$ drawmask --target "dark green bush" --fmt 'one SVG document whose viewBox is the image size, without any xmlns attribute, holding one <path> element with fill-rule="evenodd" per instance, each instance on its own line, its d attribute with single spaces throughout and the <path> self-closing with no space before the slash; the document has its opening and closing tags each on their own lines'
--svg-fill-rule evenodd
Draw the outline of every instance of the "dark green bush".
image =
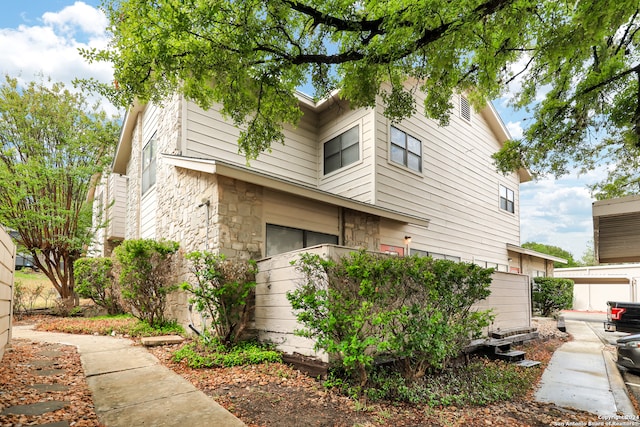
<svg viewBox="0 0 640 427">
<path fill-rule="evenodd" d="M 147 239 L 126 240 L 114 250 L 115 261 L 113 270 L 121 290 L 124 301 L 132 307 L 132 314 L 154 327 L 164 324 L 168 321 L 164 317 L 167 295 L 179 287 L 173 283 L 173 274 L 174 255 L 178 251 L 179 243 L 170 241 L 158 241 Z"/>
<path fill-rule="evenodd" d="M 111 258 L 98 257 L 94 258 L 83 258 L 79 259 L 74 262 L 74 270 L 75 290 L 78 295 L 84 298 L 89 298 L 99 306 L 105 308 L 110 315 L 123 313 L 123 309 L 120 300 L 119 291 L 113 279 L 112 269 L 113 263 Z"/>
<path fill-rule="evenodd" d="M 228 260 L 222 255 L 217 255 L 210 252 L 193 252 L 186 255 L 186 259 L 190 261 L 191 267 L 195 280 L 194 284 L 186 282 L 180 286 L 194 296 L 189 300 L 195 304 L 197 310 L 208 314 L 214 334 L 225 346 L 230 347 L 239 341 L 248 323 L 256 284 L 255 277 L 257 270 L 255 261 L 233 260 Z"/>
<path fill-rule="evenodd" d="M 473 336 L 481 333 L 482 328 L 489 324 L 491 317 L 489 311 L 474 311 L 471 306 L 489 295 L 492 269 L 484 269 L 476 265 L 422 257 L 393 257 L 373 254 L 361 251 L 342 258 L 336 262 L 322 259 L 316 255 L 304 254 L 297 264 L 305 279 L 297 289 L 286 295 L 304 328 L 296 333 L 316 340 L 316 348 L 338 357 L 345 369 L 364 387 L 375 358 L 384 357 L 399 361 L 406 378 L 419 378 L 429 370 L 442 369 L 450 359 L 457 356 Z"/>
<path fill-rule="evenodd" d="M 573 304 L 573 292 L 574 282 L 568 279 L 548 277 L 535 277 L 532 289 L 532 298 L 533 310 L 544 316 L 548 316 L 552 315 L 558 311 L 572 308 Z"/>
</svg>

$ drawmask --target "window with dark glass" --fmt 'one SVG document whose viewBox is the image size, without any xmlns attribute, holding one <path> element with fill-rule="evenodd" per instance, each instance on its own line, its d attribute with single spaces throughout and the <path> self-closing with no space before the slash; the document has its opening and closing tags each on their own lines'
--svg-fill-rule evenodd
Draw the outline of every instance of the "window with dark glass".
<svg viewBox="0 0 640 427">
<path fill-rule="evenodd" d="M 317 232 L 272 224 L 267 224 L 266 229 L 266 256 L 270 256 L 291 251 L 322 244 L 338 244 L 338 236 L 330 234 Z"/>
<path fill-rule="evenodd" d="M 500 185 L 500 208 L 507 211 L 511 213 L 515 213 L 515 200 L 514 191 L 504 186 Z"/>
<path fill-rule="evenodd" d="M 324 145 L 324 173 L 325 175 L 359 160 L 359 127 L 355 126 L 342 134 L 328 141 Z"/>
<path fill-rule="evenodd" d="M 156 144 L 155 133 L 148 143 L 144 146 L 142 154 L 142 194 L 146 193 L 147 190 L 155 184 L 156 180 Z"/>
<path fill-rule="evenodd" d="M 391 133 L 390 141 L 391 139 L 390 157 L 393 162 L 403 165 L 415 171 L 421 172 L 422 168 L 422 144 L 420 140 L 402 131 L 395 127 L 391 126 L 390 135 Z"/>
</svg>

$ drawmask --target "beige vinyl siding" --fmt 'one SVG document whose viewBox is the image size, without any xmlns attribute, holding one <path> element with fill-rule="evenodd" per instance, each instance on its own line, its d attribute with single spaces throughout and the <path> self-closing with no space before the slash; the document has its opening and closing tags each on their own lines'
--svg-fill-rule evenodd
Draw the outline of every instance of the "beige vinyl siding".
<svg viewBox="0 0 640 427">
<path fill-rule="evenodd" d="M 109 213 L 107 228 L 107 239 L 123 239 L 125 235 L 126 201 L 126 192 L 127 188 L 126 181 L 126 177 L 116 174 L 111 174 L 108 178 L 108 192 L 109 196 L 106 207 Z"/>
<path fill-rule="evenodd" d="M 284 132 L 286 144 L 272 143 L 271 152 L 260 153 L 258 159 L 250 161 L 250 168 L 270 175 L 316 187 L 318 166 L 317 145 L 316 113 L 304 108 L 304 114 L 297 127 L 285 126 Z M 191 157 L 216 159 L 243 167 L 248 164 L 244 154 L 239 154 L 238 139 L 240 131 L 231 121 L 225 119 L 215 106 L 206 112 L 192 102 L 187 102 L 186 135 L 186 142 L 187 150 L 183 155 Z"/>
<path fill-rule="evenodd" d="M 271 190 L 264 188 L 264 195 L 263 218 L 265 224 L 271 224 L 330 234 L 340 236 L 339 208 L 337 207 L 314 201 L 309 199 L 296 197 L 285 193 Z"/>
<path fill-rule="evenodd" d="M 6 347 L 8 346 L 11 339 L 11 325 L 13 305 L 13 276 L 15 264 L 16 252 L 16 248 L 9 234 L 0 228 L 0 361 L 2 358 Z"/>
<path fill-rule="evenodd" d="M 492 274 L 491 295 L 486 299 L 473 306 L 480 310 L 492 309 L 495 316 L 493 323 L 489 327 L 489 332 L 501 329 L 523 328 L 531 326 L 531 307 L 529 277 L 524 275 L 500 272 L 496 272 Z"/>
<path fill-rule="evenodd" d="M 363 202 L 374 203 L 373 190 L 374 184 L 373 173 L 375 130 L 375 114 L 373 109 L 364 109 L 350 110 L 347 102 L 342 102 L 333 105 L 320 114 L 319 139 L 317 156 L 319 160 L 319 189 Z M 350 129 L 358 125 L 360 134 L 360 157 L 358 161 L 344 167 L 325 176 L 323 167 L 324 155 L 323 147 L 324 143 Z"/>
<path fill-rule="evenodd" d="M 439 127 L 436 122 L 425 118 L 421 112 L 395 126 L 422 141 L 422 172 L 418 174 L 388 160 L 390 122 L 383 116 L 381 105 L 377 112 L 377 167 L 376 201 L 380 206 L 430 219 L 430 228 L 406 232 L 418 235 L 412 237 L 412 246 L 419 249 L 456 255 L 471 261 L 482 255 L 483 260 L 506 263 L 507 256 L 506 243 L 519 244 L 518 176 L 514 173 L 506 177 L 496 171 L 490 156 L 501 146 L 481 114 L 473 111 L 471 123 L 459 117 L 457 110 L 452 113 L 449 126 Z M 515 215 L 499 209 L 499 187 L 501 183 L 515 192 Z M 417 104 L 422 106 L 424 98 L 418 93 Z"/>
</svg>

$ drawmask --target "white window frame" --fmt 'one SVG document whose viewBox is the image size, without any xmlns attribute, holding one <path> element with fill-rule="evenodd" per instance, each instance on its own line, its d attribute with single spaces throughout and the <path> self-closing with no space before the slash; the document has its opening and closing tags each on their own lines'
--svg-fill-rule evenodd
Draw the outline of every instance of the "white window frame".
<svg viewBox="0 0 640 427">
<path fill-rule="evenodd" d="M 421 140 L 401 129 L 392 125 L 389 128 L 389 161 L 395 165 L 399 165 L 415 173 L 422 173 L 423 165 L 423 144 Z M 394 131 L 401 133 L 404 137 L 404 141 L 402 141 L 403 146 L 394 141 L 393 135 Z M 402 153 L 402 162 L 393 158 L 394 148 Z M 415 149 L 408 148 L 411 141 L 418 143 L 420 154 L 416 153 Z M 411 156 L 418 158 L 417 169 L 409 165 Z"/>
<path fill-rule="evenodd" d="M 350 165 L 357 163 L 361 160 L 361 143 L 360 126 L 356 124 L 345 131 L 323 143 L 322 171 L 324 176 L 329 175 L 342 169 Z M 337 168 L 327 171 L 327 145 L 338 140 L 340 144 L 340 149 L 328 157 L 337 156 L 340 160 L 340 164 Z M 342 138 L 348 133 L 354 130 L 357 135 L 357 141 L 347 146 L 343 146 Z M 345 161 L 344 154 L 348 149 L 353 149 L 354 145 L 357 153 L 357 158 L 351 161 Z"/>
<path fill-rule="evenodd" d="M 501 210 L 514 214 L 515 214 L 515 191 L 504 185 L 500 184 L 499 187 L 499 206 Z"/>
</svg>

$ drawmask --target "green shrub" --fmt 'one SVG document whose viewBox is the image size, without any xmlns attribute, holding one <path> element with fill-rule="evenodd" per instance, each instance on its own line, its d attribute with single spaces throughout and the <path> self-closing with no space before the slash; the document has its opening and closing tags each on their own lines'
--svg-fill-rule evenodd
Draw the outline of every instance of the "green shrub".
<svg viewBox="0 0 640 427">
<path fill-rule="evenodd" d="M 79 259 L 74 262 L 74 268 L 75 290 L 78 295 L 84 298 L 89 298 L 99 306 L 105 308 L 110 315 L 122 313 L 123 309 L 120 300 L 119 291 L 114 281 L 112 272 L 113 262 L 111 258 L 98 257 L 96 258 L 83 258 Z"/>
<path fill-rule="evenodd" d="M 237 344 L 229 349 L 225 344 L 218 340 L 214 339 L 208 342 L 200 341 L 187 344 L 175 352 L 172 357 L 175 362 L 179 362 L 183 360 L 192 368 L 202 368 L 225 367 L 239 366 L 266 363 L 272 363 L 283 362 L 280 353 L 263 344 L 252 342 L 245 342 Z"/>
<path fill-rule="evenodd" d="M 133 240 L 126 240 L 114 250 L 115 260 L 113 271 L 121 290 L 124 301 L 131 306 L 133 315 L 153 326 L 166 324 L 164 313 L 167 297 L 170 292 L 177 289 L 177 285 L 172 283 L 173 273 L 174 254 L 178 251 L 179 243 L 170 241 L 158 241 L 147 239 L 137 239 Z"/>
<path fill-rule="evenodd" d="M 558 311 L 572 308 L 573 304 L 573 292 L 574 282 L 568 279 L 548 277 L 535 277 L 532 289 L 532 296 L 533 310 L 544 316 L 548 316 L 552 315 Z"/>
<path fill-rule="evenodd" d="M 492 315 L 487 311 L 475 311 L 470 306 L 489 295 L 492 269 L 484 269 L 476 265 L 422 257 L 393 257 L 373 254 L 361 251 L 342 258 L 337 262 L 321 259 L 318 255 L 303 254 L 296 265 L 305 279 L 296 290 L 287 294 L 298 320 L 305 327 L 295 333 L 315 340 L 317 348 L 337 357 L 350 375 L 363 387 L 376 358 L 384 357 L 399 361 L 406 378 L 419 378 L 429 370 L 442 369 L 450 359 L 457 356 L 472 337 L 481 333 L 482 328 L 489 324 Z"/>
<path fill-rule="evenodd" d="M 230 347 L 239 341 L 248 323 L 256 284 L 255 277 L 257 270 L 255 261 L 231 260 L 225 259 L 224 255 L 218 255 L 208 252 L 193 252 L 186 255 L 186 259 L 190 261 L 191 267 L 195 280 L 194 284 L 185 282 L 180 287 L 193 295 L 189 302 L 195 303 L 196 309 L 201 312 L 206 312 L 211 320 L 211 326 L 214 333 L 225 346 Z"/>
</svg>

